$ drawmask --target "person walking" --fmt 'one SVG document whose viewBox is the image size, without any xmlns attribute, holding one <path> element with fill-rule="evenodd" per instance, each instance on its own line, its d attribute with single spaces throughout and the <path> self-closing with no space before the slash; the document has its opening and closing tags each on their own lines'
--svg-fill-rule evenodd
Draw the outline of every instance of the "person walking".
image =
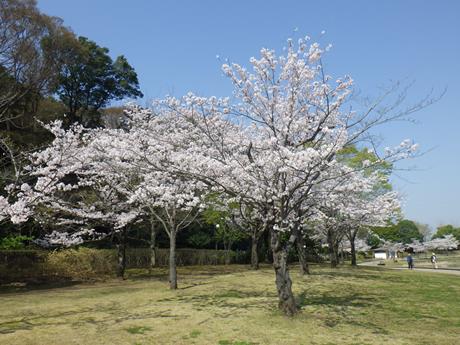
<svg viewBox="0 0 460 345">
<path fill-rule="evenodd" d="M 412 253 L 409 253 L 406 259 L 406 260 L 408 264 L 408 269 L 412 270 L 414 267 L 413 261 L 414 262 L 412 255 L 410 254 Z"/>
<path fill-rule="evenodd" d="M 433 251 L 431 258 L 430 257 L 433 269 L 438 269 L 437 258 L 436 254 Z"/>
</svg>

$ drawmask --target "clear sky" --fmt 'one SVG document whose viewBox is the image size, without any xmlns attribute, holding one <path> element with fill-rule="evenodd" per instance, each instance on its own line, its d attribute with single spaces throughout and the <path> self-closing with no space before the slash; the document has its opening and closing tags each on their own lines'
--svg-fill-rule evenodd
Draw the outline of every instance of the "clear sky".
<svg viewBox="0 0 460 345">
<path fill-rule="evenodd" d="M 415 115 L 418 124 L 395 123 L 380 130 L 388 147 L 406 138 L 414 139 L 427 153 L 421 157 L 403 164 L 401 168 L 416 167 L 393 176 L 393 184 L 404 196 L 404 210 L 406 217 L 433 226 L 448 223 L 460 225 L 460 113 L 458 104 L 460 100 L 460 0 L 438 0 L 334 1 L 248 0 L 216 1 L 94 0 L 38 0 L 38 6 L 45 13 L 59 17 L 79 35 L 86 36 L 109 49 L 112 56 L 125 55 L 138 74 L 142 90 L 148 99 L 164 97 L 167 93 L 179 96 L 190 90 L 205 96 L 226 96 L 231 92 L 230 83 L 223 76 L 216 55 L 244 64 L 263 47 L 272 48 L 280 52 L 287 38 L 308 35 L 325 43 L 333 43 L 333 48 L 326 58 L 327 72 L 334 76 L 351 75 L 364 96 L 376 96 L 381 86 L 396 80 L 414 82 L 407 104 L 422 98 L 432 89 L 439 94 L 447 86 L 447 92 L 440 101 Z M 324 36 L 320 37 L 321 30 L 327 31 Z"/>
</svg>

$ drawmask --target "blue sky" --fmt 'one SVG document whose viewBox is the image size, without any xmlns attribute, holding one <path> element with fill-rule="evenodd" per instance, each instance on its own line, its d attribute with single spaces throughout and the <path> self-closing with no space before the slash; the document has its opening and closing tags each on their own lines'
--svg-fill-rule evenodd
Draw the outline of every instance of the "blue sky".
<svg viewBox="0 0 460 345">
<path fill-rule="evenodd" d="M 287 38 L 309 35 L 323 43 L 333 43 L 333 48 L 326 58 L 327 72 L 334 76 L 351 75 L 363 95 L 376 96 L 380 87 L 398 80 L 415 83 L 411 88 L 407 105 L 420 99 L 433 89 L 439 94 L 447 87 L 447 92 L 440 101 L 415 115 L 418 124 L 394 123 L 380 130 L 388 146 L 407 138 L 415 140 L 426 153 L 421 158 L 400 164 L 401 169 L 416 168 L 399 172 L 393 178 L 393 184 L 404 196 L 404 212 L 408 218 L 434 226 L 447 223 L 460 224 L 460 114 L 458 103 L 460 96 L 460 1 L 453 0 L 423 1 L 419 0 L 353 1 L 282 1 L 258 0 L 208 1 L 91 0 L 66 1 L 58 0 L 38 0 L 38 6 L 43 12 L 60 17 L 79 35 L 86 36 L 109 49 L 112 56 L 125 55 L 136 70 L 146 99 L 160 98 L 168 94 L 179 96 L 190 90 L 205 96 L 225 96 L 231 93 L 231 85 L 223 76 L 216 55 L 244 64 L 263 47 L 272 48 L 280 52 Z M 327 31 L 325 35 L 320 37 L 321 30 Z"/>
</svg>

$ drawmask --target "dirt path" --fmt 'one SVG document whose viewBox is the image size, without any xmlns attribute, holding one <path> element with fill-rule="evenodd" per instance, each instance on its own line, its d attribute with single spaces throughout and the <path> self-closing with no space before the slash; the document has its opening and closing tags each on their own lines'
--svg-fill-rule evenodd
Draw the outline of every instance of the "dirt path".
<svg viewBox="0 0 460 345">
<path fill-rule="evenodd" d="M 460 276 L 460 270 L 448 269 L 440 269 L 420 268 L 414 268 L 413 271 L 427 272 L 436 273 L 443 273 L 447 274 L 458 275 Z M 393 270 L 408 270 L 407 268 L 401 267 L 387 267 L 379 265 L 380 260 L 378 261 L 372 261 L 358 264 L 359 266 L 380 267 Z"/>
<path fill-rule="evenodd" d="M 456 275 L 460 275 L 460 270 L 448 269 L 438 269 L 420 268 L 415 268 L 412 270 L 417 271 L 427 272 L 436 273 L 444 273 Z M 391 268 L 389 269 L 400 270 L 409 270 L 406 268 Z"/>
</svg>

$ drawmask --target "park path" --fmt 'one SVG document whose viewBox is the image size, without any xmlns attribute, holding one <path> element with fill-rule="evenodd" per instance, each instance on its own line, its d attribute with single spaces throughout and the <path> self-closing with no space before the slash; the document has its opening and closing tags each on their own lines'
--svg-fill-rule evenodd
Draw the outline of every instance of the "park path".
<svg viewBox="0 0 460 345">
<path fill-rule="evenodd" d="M 422 268 L 418 268 L 414 267 L 413 271 L 425 272 L 438 273 L 450 274 L 455 275 L 459 275 L 460 277 L 460 270 L 450 269 L 440 269 Z M 380 261 L 379 259 L 378 261 L 374 261 L 366 262 L 358 264 L 360 266 L 376 267 L 380 267 L 393 270 L 408 270 L 407 268 L 401 267 L 388 267 L 377 265 Z"/>
</svg>

